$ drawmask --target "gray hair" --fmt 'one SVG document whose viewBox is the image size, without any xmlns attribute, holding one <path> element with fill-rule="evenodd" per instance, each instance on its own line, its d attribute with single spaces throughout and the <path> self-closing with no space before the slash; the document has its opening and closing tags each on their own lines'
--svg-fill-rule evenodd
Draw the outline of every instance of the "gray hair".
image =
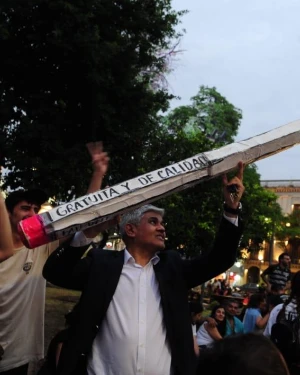
<svg viewBox="0 0 300 375">
<path fill-rule="evenodd" d="M 164 216 L 165 210 L 161 208 L 159 208 L 150 204 L 148 204 L 140 207 L 134 210 L 128 212 L 122 215 L 119 225 L 120 234 L 122 238 L 125 236 L 126 232 L 125 233 L 125 228 L 126 224 L 131 224 L 138 225 L 143 217 L 144 213 L 151 211 L 155 212 L 161 215 L 162 216 Z"/>
</svg>

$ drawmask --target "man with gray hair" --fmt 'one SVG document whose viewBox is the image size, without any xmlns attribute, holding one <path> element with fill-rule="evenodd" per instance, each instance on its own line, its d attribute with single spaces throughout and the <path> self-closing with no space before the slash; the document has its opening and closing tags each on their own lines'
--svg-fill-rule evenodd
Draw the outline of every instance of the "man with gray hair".
<svg viewBox="0 0 300 375">
<path fill-rule="evenodd" d="M 126 247 L 122 252 L 92 249 L 83 259 L 85 248 L 80 249 L 66 246 L 52 254 L 45 265 L 43 275 L 50 282 L 61 287 L 81 290 L 82 293 L 68 338 L 63 345 L 57 368 L 57 374 L 122 375 L 194 375 L 196 370 L 196 358 L 194 350 L 190 314 L 187 295 L 189 289 L 199 285 L 225 271 L 234 263 L 242 231 L 241 221 L 238 217 L 240 202 L 244 189 L 242 181 L 243 175 L 243 164 L 239 162 L 237 175 L 229 181 L 223 176 L 224 192 L 224 212 L 212 249 L 207 255 L 188 260 L 182 259 L 177 251 L 165 250 L 166 233 L 163 220 L 164 210 L 152 205 L 145 205 L 123 215 L 120 222 L 120 232 Z"/>
</svg>

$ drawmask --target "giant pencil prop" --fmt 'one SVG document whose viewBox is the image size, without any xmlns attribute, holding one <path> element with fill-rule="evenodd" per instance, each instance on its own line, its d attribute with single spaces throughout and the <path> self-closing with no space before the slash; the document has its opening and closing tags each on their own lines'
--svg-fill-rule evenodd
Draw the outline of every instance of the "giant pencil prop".
<svg viewBox="0 0 300 375">
<path fill-rule="evenodd" d="M 21 221 L 19 225 L 19 232 L 26 246 L 33 248 L 64 237 L 91 226 L 96 225 L 124 212 L 195 185 L 199 183 L 213 178 L 234 169 L 239 161 L 249 164 L 285 150 L 300 143 L 300 120 L 298 120 L 251 138 L 224 146 L 218 149 L 198 154 L 174 164 L 156 170 L 118 184 L 81 197 L 75 200 L 52 209 L 49 211 Z"/>
</svg>

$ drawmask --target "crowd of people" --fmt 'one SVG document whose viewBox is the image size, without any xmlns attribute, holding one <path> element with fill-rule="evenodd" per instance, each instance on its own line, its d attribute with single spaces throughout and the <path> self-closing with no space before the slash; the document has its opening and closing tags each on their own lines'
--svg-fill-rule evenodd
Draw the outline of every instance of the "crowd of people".
<svg viewBox="0 0 300 375">
<path fill-rule="evenodd" d="M 196 375 L 222 369 L 223 374 L 249 373 L 288 375 L 293 369 L 267 334 L 271 330 L 269 325 L 277 305 L 268 295 L 253 294 L 246 309 L 241 313 L 240 301 L 231 298 L 224 304 L 214 304 L 208 317 L 204 315 L 202 301 L 195 298 L 189 302 L 188 293 L 194 288 L 214 278 L 230 268 L 235 261 L 243 230 L 243 222 L 240 216 L 240 201 L 244 193 L 243 176 L 244 163 L 238 162 L 236 176 L 228 180 L 225 174 L 222 179 L 223 185 L 224 211 L 211 248 L 206 255 L 184 260 L 177 251 L 165 250 L 166 232 L 164 222 L 165 209 L 149 204 L 143 205 L 116 217 L 112 220 L 89 228 L 63 239 L 32 249 L 25 248 L 18 230 L 18 222 L 37 214 L 48 197 L 44 192 L 37 190 L 18 190 L 9 194 L 5 200 L 0 196 L 0 357 L 0 373 L 6 375 L 49 374 L 78 375 Z M 67 328 L 51 342 L 44 365 L 38 369 L 37 364 L 44 356 L 44 314 L 46 281 L 63 288 L 79 290 L 81 294 L 79 301 L 68 316 Z M 93 174 L 87 193 L 99 190 L 108 167 L 109 159 L 100 142 L 88 145 L 93 167 Z M 90 245 L 94 237 L 116 223 L 126 248 L 121 251 L 111 251 Z M 286 315 L 298 314 L 300 305 L 298 295 L 298 276 L 291 281 L 291 294 L 284 304 Z M 282 279 L 282 274 L 290 282 L 290 277 L 285 270 L 274 268 L 268 274 L 267 282 L 271 285 Z"/>
<path fill-rule="evenodd" d="M 198 318 L 197 330 L 193 329 L 198 347 L 196 353 L 200 358 L 203 354 L 206 362 L 212 353 L 216 355 L 215 350 L 227 349 L 227 345 L 218 343 L 229 336 L 240 337 L 241 343 L 246 342 L 256 335 L 254 340 L 261 340 L 262 345 L 268 340 L 272 353 L 276 349 L 283 359 L 288 373 L 293 374 L 300 374 L 300 270 L 293 277 L 290 271 L 290 258 L 288 253 L 281 253 L 278 259 L 278 264 L 272 265 L 265 270 L 263 279 L 266 283 L 266 288 L 262 288 L 257 292 L 250 293 L 245 305 L 245 299 L 223 298 L 220 303 L 213 299 L 217 295 L 212 295 L 211 306 L 206 310 L 210 312 L 209 319 L 203 317 L 203 308 L 200 294 L 197 300 L 202 309 L 198 305 L 198 309 L 201 313 L 201 319 Z M 261 369 L 259 373 L 274 374 L 269 370 L 265 372 Z M 195 309 L 195 302 L 191 306 L 191 310 Z M 230 366 L 231 372 L 235 373 L 234 368 Z M 218 284 L 211 281 L 210 285 Z M 249 339 L 241 338 L 248 335 Z M 211 354 L 206 355 L 207 351 Z"/>
</svg>

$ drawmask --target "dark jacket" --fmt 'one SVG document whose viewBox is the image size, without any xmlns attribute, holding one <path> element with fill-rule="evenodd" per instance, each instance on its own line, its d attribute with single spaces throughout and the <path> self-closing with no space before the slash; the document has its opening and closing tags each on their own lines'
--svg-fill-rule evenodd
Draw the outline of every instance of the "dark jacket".
<svg viewBox="0 0 300 375">
<path fill-rule="evenodd" d="M 82 260 L 81 258 L 86 248 L 73 248 L 69 246 L 65 246 L 55 251 L 48 259 L 43 270 L 43 276 L 50 282 L 61 287 L 80 290 L 82 293 L 70 334 L 69 340 L 65 342 L 62 350 L 58 367 L 58 374 L 84 374 L 84 370 L 78 371 L 79 365 L 84 362 L 91 349 L 93 341 L 104 318 L 117 286 L 124 262 L 124 251 L 109 251 L 93 249 Z M 197 257 L 191 260 L 183 260 L 176 251 L 165 250 L 159 253 L 160 261 L 153 267 L 160 289 L 162 306 L 167 338 L 170 344 L 173 367 L 176 375 L 195 375 L 196 360 L 194 352 L 187 293 L 190 288 L 197 286 L 227 270 L 236 261 L 236 255 L 241 236 L 242 226 L 240 221 L 238 228 L 223 218 L 212 249 L 207 255 Z"/>
</svg>

